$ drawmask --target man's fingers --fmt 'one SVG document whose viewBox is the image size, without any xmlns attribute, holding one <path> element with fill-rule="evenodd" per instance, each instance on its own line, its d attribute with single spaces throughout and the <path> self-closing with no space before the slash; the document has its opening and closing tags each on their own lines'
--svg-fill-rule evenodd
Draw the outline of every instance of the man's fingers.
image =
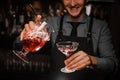
<svg viewBox="0 0 120 80">
<path fill-rule="evenodd" d="M 33 28 L 33 24 L 32 27 L 30 24 L 32 24 L 32 21 L 28 22 L 30 23 L 28 24 L 25 24 L 25 26 L 20 35 L 20 40 L 24 40 L 23 39 L 27 32 L 29 32 L 33 29 L 30 28 Z"/>
<path fill-rule="evenodd" d="M 86 68 L 86 66 L 90 64 L 89 58 L 88 57 L 84 57 L 86 58 L 79 60 L 75 62 L 73 62 L 75 63 L 66 67 L 69 69 L 77 69 L 75 70 Z"/>
<path fill-rule="evenodd" d="M 29 30 L 33 30 L 35 27 L 35 23 L 32 21 L 30 21 L 28 26 Z"/>
<path fill-rule="evenodd" d="M 36 25 L 40 25 L 41 23 L 40 24 L 41 16 L 42 15 L 37 15 L 35 18 L 35 23 Z"/>
<path fill-rule="evenodd" d="M 66 66 L 68 62 L 69 63 L 75 59 L 76 58 L 80 56 L 82 51 L 80 51 L 76 53 L 71 56 L 66 60 L 65 61 Z"/>
</svg>

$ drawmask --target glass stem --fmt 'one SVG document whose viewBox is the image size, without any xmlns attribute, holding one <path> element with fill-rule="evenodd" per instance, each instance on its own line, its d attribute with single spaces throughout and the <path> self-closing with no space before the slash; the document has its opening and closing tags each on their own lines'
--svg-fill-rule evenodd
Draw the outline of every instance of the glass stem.
<svg viewBox="0 0 120 80">
<path fill-rule="evenodd" d="M 28 54 L 28 51 L 27 51 L 23 49 L 22 48 L 22 52 L 26 55 Z"/>
<path fill-rule="evenodd" d="M 70 57 L 69 56 L 68 52 L 65 52 L 66 57 Z"/>
</svg>

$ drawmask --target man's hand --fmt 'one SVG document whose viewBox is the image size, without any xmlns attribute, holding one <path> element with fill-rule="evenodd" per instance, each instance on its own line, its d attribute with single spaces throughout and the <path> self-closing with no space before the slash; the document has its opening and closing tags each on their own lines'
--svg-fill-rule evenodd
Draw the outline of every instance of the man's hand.
<svg viewBox="0 0 120 80">
<path fill-rule="evenodd" d="M 22 42 L 23 39 L 26 35 L 26 33 L 31 32 L 35 27 L 40 25 L 41 23 L 40 24 L 41 15 L 38 15 L 36 16 L 34 21 L 29 21 L 29 23 L 26 23 L 23 30 L 20 35 L 20 39 Z"/>
<path fill-rule="evenodd" d="M 93 56 L 88 55 L 88 54 L 83 51 L 80 51 L 76 53 L 71 56 L 67 59 L 65 60 L 65 64 L 67 69 L 71 69 L 80 70 L 85 68 L 89 68 L 90 65 L 91 67 L 91 64 L 94 65 L 98 64 L 97 63 L 96 58 Z"/>
</svg>

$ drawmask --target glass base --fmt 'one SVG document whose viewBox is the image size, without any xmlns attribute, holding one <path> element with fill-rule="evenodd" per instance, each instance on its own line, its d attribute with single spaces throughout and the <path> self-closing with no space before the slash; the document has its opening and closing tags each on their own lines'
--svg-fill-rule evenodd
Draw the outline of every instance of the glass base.
<svg viewBox="0 0 120 80">
<path fill-rule="evenodd" d="M 13 53 L 23 61 L 26 63 L 29 63 L 27 58 L 26 55 L 27 54 L 25 54 L 21 51 L 13 50 Z"/>
<path fill-rule="evenodd" d="M 61 72 L 68 73 L 76 72 L 75 71 L 75 69 L 69 70 L 64 67 L 65 68 L 61 68 Z"/>
</svg>

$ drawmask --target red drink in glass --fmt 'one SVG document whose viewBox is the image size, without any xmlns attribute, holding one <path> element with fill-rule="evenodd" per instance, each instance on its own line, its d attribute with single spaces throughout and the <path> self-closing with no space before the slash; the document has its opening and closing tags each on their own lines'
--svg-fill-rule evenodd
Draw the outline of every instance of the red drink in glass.
<svg viewBox="0 0 120 80">
<path fill-rule="evenodd" d="M 35 52 L 42 48 L 45 44 L 47 42 L 45 40 L 38 38 L 35 38 L 31 39 L 26 39 L 22 41 L 24 50 L 28 51 L 29 52 Z"/>
<path fill-rule="evenodd" d="M 48 23 L 44 22 L 40 25 L 40 26 L 33 29 L 33 31 L 29 32 L 27 32 L 22 41 L 23 46 L 22 50 L 18 51 L 19 50 L 13 50 L 13 53 L 16 55 L 22 60 L 26 63 L 29 63 L 27 56 L 28 53 L 31 52 L 35 52 L 41 49 L 49 39 L 49 35 L 48 32 L 43 30 L 43 29 L 46 25 Z"/>
</svg>

